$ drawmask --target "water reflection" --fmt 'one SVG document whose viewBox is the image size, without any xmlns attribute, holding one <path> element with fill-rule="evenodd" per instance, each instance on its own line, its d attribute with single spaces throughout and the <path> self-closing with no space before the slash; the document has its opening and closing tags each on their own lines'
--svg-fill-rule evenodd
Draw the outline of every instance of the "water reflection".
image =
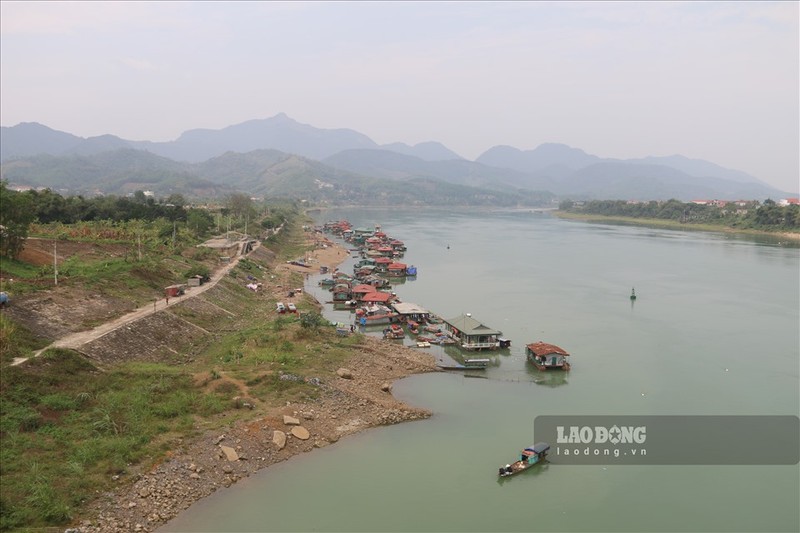
<svg viewBox="0 0 800 533">
<path fill-rule="evenodd" d="M 535 384 L 550 387 L 552 388 L 568 384 L 568 371 L 560 370 L 551 370 L 541 371 L 529 364 L 526 364 L 526 373 Z"/>
</svg>

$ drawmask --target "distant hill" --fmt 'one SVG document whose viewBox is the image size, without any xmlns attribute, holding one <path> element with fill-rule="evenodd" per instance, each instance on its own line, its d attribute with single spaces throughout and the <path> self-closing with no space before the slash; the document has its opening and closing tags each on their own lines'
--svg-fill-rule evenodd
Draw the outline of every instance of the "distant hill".
<svg viewBox="0 0 800 533">
<path fill-rule="evenodd" d="M 441 161 L 426 161 L 417 157 L 395 153 L 385 150 L 347 150 L 325 159 L 326 164 L 363 175 L 373 176 L 395 180 L 406 180 L 412 178 L 428 178 L 441 180 L 453 184 L 497 190 L 518 189 L 541 190 L 552 190 L 553 183 L 548 180 L 517 172 L 513 170 L 493 167 L 461 159 Z"/>
<path fill-rule="evenodd" d="M 74 155 L 58 157 L 43 155 L 9 161 L 0 166 L 0 177 L 16 185 L 51 188 L 65 194 L 125 194 L 140 190 L 150 190 L 163 197 L 177 192 L 189 198 L 218 197 L 235 191 L 244 192 L 254 196 L 291 198 L 310 202 L 337 205 L 457 205 L 532 206 L 551 205 L 556 200 L 552 193 L 515 190 L 503 191 L 477 188 L 454 184 L 431 178 L 415 178 L 399 181 L 364 176 L 327 165 L 321 162 L 273 150 L 259 150 L 242 154 L 230 152 L 201 163 L 182 163 L 139 150 L 123 149 L 87 156 Z"/>
<path fill-rule="evenodd" d="M 218 130 L 198 129 L 185 132 L 177 140 L 168 142 L 130 141 L 108 134 L 86 139 L 30 122 L 3 128 L 0 143 L 3 177 L 41 186 L 54 186 L 57 181 L 76 188 L 100 182 L 110 187 L 138 175 L 138 180 L 156 179 L 164 187 L 190 176 L 201 178 L 227 172 L 231 181 L 215 183 L 253 192 L 289 194 L 333 177 L 369 178 L 398 181 L 420 179 L 525 196 L 531 191 L 544 191 L 575 199 L 743 199 L 763 199 L 790 196 L 743 172 L 724 168 L 711 162 L 687 158 L 680 155 L 623 160 L 602 158 L 562 144 L 546 143 L 530 151 L 507 146 L 495 146 L 473 161 L 466 160 L 440 143 L 431 141 L 411 146 L 403 143 L 377 144 L 368 137 L 351 129 L 322 129 L 300 123 L 281 113 L 271 118 L 252 120 Z M 143 158 L 135 169 L 122 163 L 125 170 L 103 166 L 102 159 L 80 160 L 122 150 L 163 158 L 150 175 Z M 81 165 L 87 165 L 82 175 Z"/>
<path fill-rule="evenodd" d="M 231 192 L 231 188 L 223 184 L 214 184 L 193 174 L 189 165 L 131 148 L 88 155 L 70 155 L 58 157 L 47 155 L 41 155 L 8 161 L 0 166 L 0 178 L 14 184 L 33 187 L 44 187 L 68 194 L 88 194 L 107 193 L 124 194 L 138 190 L 151 190 L 165 196 L 174 193 L 208 197 L 221 195 Z"/>
<path fill-rule="evenodd" d="M 191 130 L 184 133 L 175 141 L 162 143 L 142 142 L 133 143 L 134 147 L 147 150 L 160 155 L 181 161 L 200 162 L 230 151 L 244 153 L 261 149 L 272 149 L 295 154 L 314 159 L 321 159 L 345 149 L 378 147 L 376 143 L 364 135 L 349 129 L 320 129 L 300 123 L 282 113 L 271 118 L 252 120 L 218 130 L 204 129 Z"/>
<path fill-rule="evenodd" d="M 0 155 L 3 161 L 10 159 L 44 154 L 55 155 L 61 155 L 81 143 L 85 139 L 71 134 L 55 130 L 37 123 L 21 123 L 13 127 L 0 127 Z"/>
<path fill-rule="evenodd" d="M 549 190 L 561 195 L 585 199 L 678 199 L 686 201 L 696 199 L 762 199 L 786 196 L 786 192 L 774 188 L 744 172 L 728 169 L 707 161 L 687 158 L 681 155 L 623 160 L 598 157 L 565 145 L 548 143 L 541 145 L 533 150 L 523 151 L 509 146 L 496 146 L 482 154 L 476 161 L 529 174 L 543 180 L 549 180 L 555 184 Z"/>
<path fill-rule="evenodd" d="M 431 141 L 417 144 L 412 147 L 404 143 L 393 143 L 380 146 L 381 149 L 405 155 L 413 156 L 426 161 L 437 161 L 460 160 L 465 159 L 440 143 Z"/>
<path fill-rule="evenodd" d="M 551 174 L 556 179 L 566 176 L 571 172 L 588 166 L 601 161 L 599 157 L 587 154 L 582 150 L 570 147 L 566 145 L 553 143 L 545 143 L 533 150 L 524 151 L 510 146 L 496 146 L 486 151 L 477 158 L 476 162 L 495 167 L 513 169 L 519 172 L 534 174 L 544 171 Z"/>
</svg>

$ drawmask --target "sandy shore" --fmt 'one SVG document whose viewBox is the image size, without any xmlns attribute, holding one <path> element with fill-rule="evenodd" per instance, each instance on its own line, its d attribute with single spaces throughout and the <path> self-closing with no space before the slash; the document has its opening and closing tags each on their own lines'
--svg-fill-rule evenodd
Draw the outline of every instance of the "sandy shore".
<svg viewBox="0 0 800 533">
<path fill-rule="evenodd" d="M 288 404 L 220 432 L 207 432 L 189 441 L 184 441 L 161 463 L 149 471 L 119 477 L 119 489 L 101 495 L 88 511 L 88 518 L 65 531 L 102 533 L 111 532 L 153 531 L 201 499 L 271 465 L 334 443 L 347 436 L 369 428 L 430 417 L 429 411 L 412 407 L 396 400 L 391 393 L 392 382 L 412 374 L 437 371 L 433 357 L 426 353 L 366 336 L 344 367 L 335 375 L 318 380 L 319 398 L 313 402 Z M 306 256 L 316 273 L 322 265 L 332 270 L 350 255 L 347 250 L 329 241 L 319 241 L 316 249 Z M 312 269 L 286 264 L 284 269 L 312 273 Z"/>
</svg>

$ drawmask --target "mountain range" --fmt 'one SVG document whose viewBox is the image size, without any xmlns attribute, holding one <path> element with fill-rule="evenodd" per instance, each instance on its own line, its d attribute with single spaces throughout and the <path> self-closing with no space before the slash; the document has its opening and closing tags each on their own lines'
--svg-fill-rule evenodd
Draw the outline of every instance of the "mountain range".
<svg viewBox="0 0 800 533">
<path fill-rule="evenodd" d="M 530 151 L 502 145 L 493 147 L 471 162 L 436 141 L 411 146 L 401 143 L 379 145 L 365 135 L 350 129 L 322 129 L 300 123 L 281 113 L 271 118 L 252 120 L 217 130 L 197 129 L 184 132 L 177 140 L 167 142 L 131 141 L 111 135 L 84 138 L 34 123 L 22 123 L 0 131 L 0 177 L 14 185 L 50 188 L 68 193 L 126 193 L 141 189 L 163 194 L 177 192 L 193 197 L 206 197 L 237 191 L 258 195 L 286 196 L 317 202 L 433 205 L 445 202 L 468 205 L 539 205 L 563 198 L 652 200 L 669 199 L 763 199 L 789 196 L 745 173 L 702 160 L 690 159 L 679 155 L 625 160 L 602 158 L 562 144 L 545 143 Z"/>
</svg>

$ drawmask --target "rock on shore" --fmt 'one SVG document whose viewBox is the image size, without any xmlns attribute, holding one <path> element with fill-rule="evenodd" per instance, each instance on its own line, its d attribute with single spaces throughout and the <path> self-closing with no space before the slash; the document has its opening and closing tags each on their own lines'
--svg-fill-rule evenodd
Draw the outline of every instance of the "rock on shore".
<svg viewBox="0 0 800 533">
<path fill-rule="evenodd" d="M 320 398 L 311 403 L 293 404 L 220 432 L 207 433 L 172 450 L 165 460 L 148 472 L 119 477 L 119 489 L 102 495 L 90 510 L 90 517 L 67 530 L 74 533 L 145 532 L 153 531 L 199 500 L 259 470 L 302 453 L 337 442 L 341 437 L 372 427 L 428 418 L 431 412 L 409 406 L 396 400 L 391 394 L 391 383 L 395 380 L 413 374 L 437 370 L 432 356 L 415 350 L 367 337 L 347 364 L 359 371 L 350 373 L 348 378 L 333 373 L 327 378 L 320 378 Z"/>
</svg>

